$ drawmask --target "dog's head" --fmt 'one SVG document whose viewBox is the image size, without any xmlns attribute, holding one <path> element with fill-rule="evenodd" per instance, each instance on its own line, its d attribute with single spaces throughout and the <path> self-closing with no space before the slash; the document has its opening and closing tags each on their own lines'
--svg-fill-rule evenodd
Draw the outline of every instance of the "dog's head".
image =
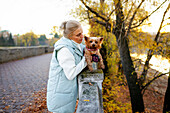
<svg viewBox="0 0 170 113">
<path fill-rule="evenodd" d="M 100 49 L 101 48 L 101 44 L 102 44 L 104 38 L 102 37 L 90 37 L 84 36 L 85 40 L 85 44 L 87 48 L 92 49 Z"/>
</svg>

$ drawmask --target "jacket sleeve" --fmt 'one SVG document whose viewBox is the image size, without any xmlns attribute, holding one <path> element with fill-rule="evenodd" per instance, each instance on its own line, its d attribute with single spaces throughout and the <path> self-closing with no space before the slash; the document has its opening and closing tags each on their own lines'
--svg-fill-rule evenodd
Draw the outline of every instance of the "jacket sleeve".
<svg viewBox="0 0 170 113">
<path fill-rule="evenodd" d="M 59 65 L 63 68 L 63 70 L 66 76 L 69 80 L 73 80 L 87 65 L 86 60 L 85 62 L 85 58 L 84 55 L 82 59 L 79 63 L 79 64 L 76 65 L 75 63 L 75 59 L 73 55 L 69 50 L 68 48 L 64 47 L 58 51 L 57 54 L 57 60 L 59 61 Z"/>
</svg>

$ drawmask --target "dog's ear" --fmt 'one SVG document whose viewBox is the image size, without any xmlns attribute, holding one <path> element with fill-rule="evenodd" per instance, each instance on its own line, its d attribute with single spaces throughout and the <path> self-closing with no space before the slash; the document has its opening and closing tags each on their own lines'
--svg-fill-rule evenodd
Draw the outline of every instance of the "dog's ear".
<svg viewBox="0 0 170 113">
<path fill-rule="evenodd" d="M 100 37 L 100 42 L 102 42 L 104 38 L 102 37 Z"/>
<path fill-rule="evenodd" d="M 89 37 L 85 36 L 84 37 L 85 41 L 87 41 Z"/>
</svg>

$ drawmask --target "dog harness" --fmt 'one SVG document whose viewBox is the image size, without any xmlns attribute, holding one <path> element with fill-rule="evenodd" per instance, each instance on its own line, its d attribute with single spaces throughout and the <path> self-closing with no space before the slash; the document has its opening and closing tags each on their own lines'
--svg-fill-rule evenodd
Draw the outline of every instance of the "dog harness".
<svg viewBox="0 0 170 113">
<path fill-rule="evenodd" d="M 100 59 L 98 55 L 94 54 L 92 54 L 92 61 L 97 62 L 99 62 Z"/>
<path fill-rule="evenodd" d="M 95 62 L 99 62 L 100 59 L 98 55 L 97 54 L 93 54 L 91 55 L 92 57 L 92 61 Z M 86 47 L 87 50 L 90 51 L 94 51 L 92 52 L 99 50 L 97 49 L 90 49 Z M 83 52 L 84 54 L 84 51 Z"/>
</svg>

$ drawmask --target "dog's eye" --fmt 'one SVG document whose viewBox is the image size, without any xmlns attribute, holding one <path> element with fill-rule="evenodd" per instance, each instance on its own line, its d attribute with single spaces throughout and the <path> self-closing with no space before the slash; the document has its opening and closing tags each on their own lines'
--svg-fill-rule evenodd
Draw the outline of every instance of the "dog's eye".
<svg viewBox="0 0 170 113">
<path fill-rule="evenodd" d="M 78 37 L 82 34 L 80 33 L 76 35 Z"/>
<path fill-rule="evenodd" d="M 92 43 L 92 41 L 89 42 Z"/>
<path fill-rule="evenodd" d="M 99 42 L 95 41 L 96 44 Z"/>
</svg>

